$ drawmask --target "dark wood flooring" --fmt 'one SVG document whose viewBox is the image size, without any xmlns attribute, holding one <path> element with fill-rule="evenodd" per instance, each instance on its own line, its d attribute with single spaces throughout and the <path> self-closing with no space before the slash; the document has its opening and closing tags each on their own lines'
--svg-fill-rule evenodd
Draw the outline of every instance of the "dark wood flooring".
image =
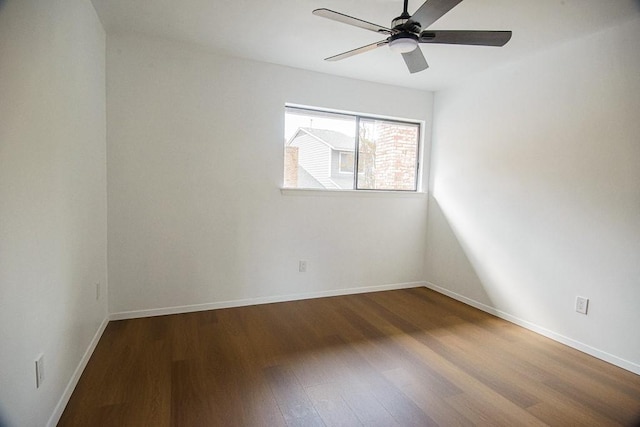
<svg viewBox="0 0 640 427">
<path fill-rule="evenodd" d="M 408 289 L 110 322 L 80 380 L 58 425 L 63 426 L 429 426 L 519 426 L 526 425 L 581 426 L 635 425 L 640 414 L 640 376 L 614 366 L 424 288 Z"/>
</svg>

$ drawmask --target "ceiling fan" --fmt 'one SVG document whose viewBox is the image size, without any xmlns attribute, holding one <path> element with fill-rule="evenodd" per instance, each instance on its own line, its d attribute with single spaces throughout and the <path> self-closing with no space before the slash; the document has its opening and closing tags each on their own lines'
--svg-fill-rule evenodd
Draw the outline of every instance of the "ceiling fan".
<svg viewBox="0 0 640 427">
<path fill-rule="evenodd" d="M 427 0 L 413 15 L 409 15 L 407 9 L 409 0 L 404 0 L 404 8 L 402 14 L 391 21 L 391 29 L 324 8 L 314 10 L 312 14 L 379 33 L 388 35 L 387 39 L 326 58 L 327 61 L 335 61 L 347 58 L 386 45 L 393 51 L 401 53 L 410 73 L 417 73 L 428 68 L 427 61 L 417 44 L 422 43 L 449 44 L 491 46 L 503 46 L 511 39 L 512 31 L 479 31 L 457 30 L 425 30 L 463 0 Z"/>
</svg>

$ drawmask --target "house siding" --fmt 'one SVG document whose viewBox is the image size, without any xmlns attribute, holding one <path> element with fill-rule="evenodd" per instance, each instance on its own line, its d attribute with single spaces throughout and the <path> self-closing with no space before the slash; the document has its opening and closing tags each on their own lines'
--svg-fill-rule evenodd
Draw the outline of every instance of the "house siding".
<svg viewBox="0 0 640 427">
<path fill-rule="evenodd" d="M 297 136 L 290 146 L 298 147 L 298 164 L 321 183 L 326 189 L 336 189 L 339 187 L 330 179 L 331 169 L 331 148 L 309 135 L 305 134 L 301 134 L 298 138 Z"/>
</svg>

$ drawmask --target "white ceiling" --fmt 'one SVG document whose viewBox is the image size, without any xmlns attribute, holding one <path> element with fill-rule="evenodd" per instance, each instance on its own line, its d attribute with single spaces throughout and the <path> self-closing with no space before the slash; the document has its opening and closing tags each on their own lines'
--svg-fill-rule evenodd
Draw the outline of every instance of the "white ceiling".
<svg viewBox="0 0 640 427">
<path fill-rule="evenodd" d="M 348 77 L 426 90 L 438 90 L 452 85 L 476 73 L 482 72 L 567 41 L 610 27 L 640 14 L 640 0 L 465 0 L 429 28 L 438 29 L 513 30 L 513 36 L 510 42 L 503 48 L 466 46 L 420 45 L 431 68 L 413 75 L 409 74 L 402 58 L 385 47 L 337 62 L 325 62 L 323 58 L 381 40 L 384 36 L 312 15 L 312 10 L 323 7 L 385 26 L 402 11 L 402 0 L 101 0 L 92 0 L 108 34 L 133 32 L 197 44 L 213 51 L 256 60 Z M 409 0 L 409 12 L 413 13 L 424 0 Z"/>
</svg>

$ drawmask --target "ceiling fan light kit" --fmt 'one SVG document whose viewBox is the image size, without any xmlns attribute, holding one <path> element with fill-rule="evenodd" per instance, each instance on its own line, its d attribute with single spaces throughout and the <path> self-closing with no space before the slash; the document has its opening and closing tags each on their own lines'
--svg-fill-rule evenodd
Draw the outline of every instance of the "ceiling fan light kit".
<svg viewBox="0 0 640 427">
<path fill-rule="evenodd" d="M 390 50 L 397 53 L 408 53 L 414 50 L 418 47 L 418 38 L 415 34 L 407 33 L 399 33 L 390 37 L 389 46 Z"/>
<path fill-rule="evenodd" d="M 389 36 L 384 40 L 326 58 L 327 61 L 335 61 L 347 58 L 388 44 L 391 51 L 401 54 L 411 74 L 422 71 L 429 67 L 419 46 L 418 43 L 449 44 L 502 47 L 511 39 L 512 31 L 483 31 L 455 30 L 441 30 L 425 31 L 428 27 L 463 0 L 427 0 L 413 15 L 409 15 L 407 10 L 408 0 L 404 0 L 404 9 L 401 15 L 391 20 L 391 28 L 388 28 L 324 8 L 314 10 L 312 14 Z"/>
</svg>

